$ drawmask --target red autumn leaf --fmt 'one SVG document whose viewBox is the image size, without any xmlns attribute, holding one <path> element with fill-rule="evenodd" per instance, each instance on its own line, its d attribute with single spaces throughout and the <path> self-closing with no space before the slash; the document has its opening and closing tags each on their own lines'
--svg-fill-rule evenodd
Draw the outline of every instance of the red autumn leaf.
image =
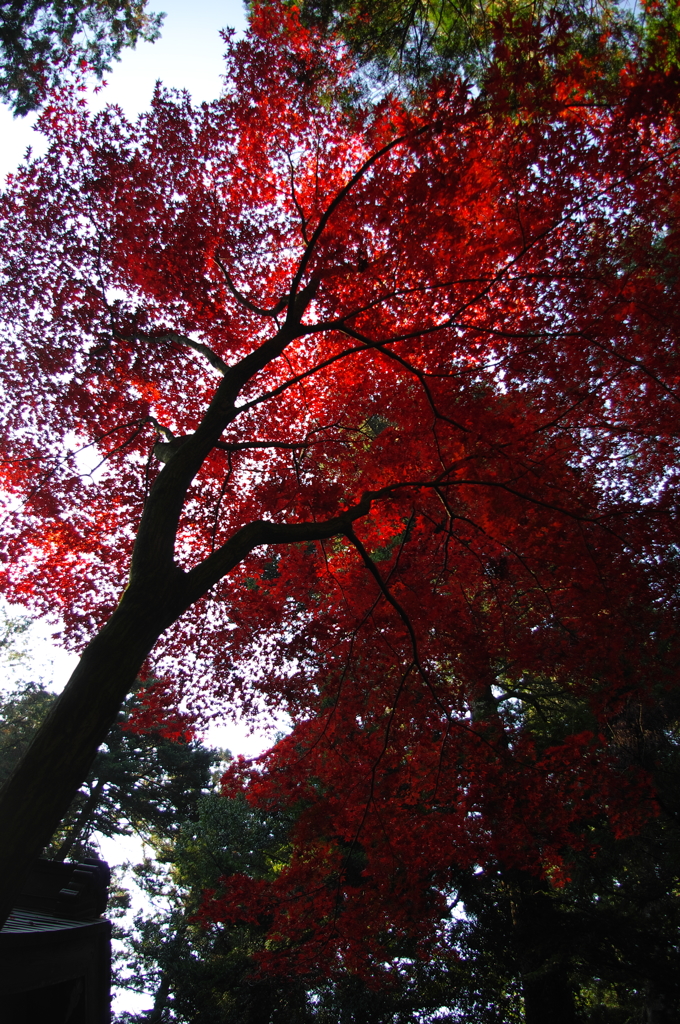
<svg viewBox="0 0 680 1024">
<path fill-rule="evenodd" d="M 3 196 L 2 381 L 3 584 L 9 597 L 60 617 L 82 660 L 50 719 L 3 795 L 5 907 L 25 865 L 46 843 L 143 664 L 173 685 L 153 691 L 147 714 L 201 722 L 231 706 L 284 709 L 295 723 L 291 734 L 255 765 L 234 765 L 226 785 L 258 805 L 296 811 L 289 861 L 272 881 L 233 879 L 203 908 L 206 920 L 270 919 L 267 969 L 306 969 L 333 949 L 352 970 L 379 956 L 386 929 L 415 938 L 423 951 L 435 940 L 452 868 L 494 864 L 563 883 L 571 851 L 587 848 L 591 823 L 603 821 L 621 836 L 655 812 L 650 783 L 610 738 L 629 710 L 670 683 L 677 654 L 676 596 L 678 392 L 678 108 L 672 91 L 628 71 L 599 104 L 588 102 L 598 68 L 566 66 L 533 106 L 512 106 L 493 74 L 488 97 L 439 86 L 415 113 L 393 97 L 357 113 L 334 99 L 352 71 L 345 51 L 301 28 L 294 10 L 265 6 L 246 40 L 229 44 L 226 93 L 201 109 L 159 89 L 149 113 L 132 125 L 114 108 L 94 117 L 67 96 L 42 117 L 52 148 L 25 166 Z M 533 709 L 552 699 L 566 707 L 560 736 L 543 728 Z"/>
</svg>

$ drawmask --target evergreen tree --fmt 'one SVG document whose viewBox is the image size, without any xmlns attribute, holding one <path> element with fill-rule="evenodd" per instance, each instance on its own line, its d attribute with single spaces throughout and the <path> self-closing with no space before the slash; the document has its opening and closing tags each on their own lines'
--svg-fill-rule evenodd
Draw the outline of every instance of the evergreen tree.
<svg viewBox="0 0 680 1024">
<path fill-rule="evenodd" d="M 126 702 L 98 753 L 91 770 L 46 850 L 45 856 L 74 860 L 91 854 L 97 834 L 109 837 L 137 834 L 148 841 L 168 842 L 183 822 L 196 814 L 197 800 L 210 786 L 212 768 L 218 753 L 189 738 L 169 739 L 156 730 L 140 734 L 130 729 L 131 717 L 139 706 L 139 698 L 133 694 Z M 0 706 L 0 783 L 4 782 L 27 749 L 34 734 L 57 698 L 39 682 L 20 682 L 4 696 Z"/>
<path fill-rule="evenodd" d="M 100 79 L 125 47 L 134 47 L 138 40 L 153 41 L 158 38 L 163 16 L 147 12 L 147 0 L 4 0 L 0 5 L 0 98 L 9 104 L 16 115 L 23 115 L 39 106 L 47 86 L 56 82 L 66 67 L 85 62 Z"/>
<path fill-rule="evenodd" d="M 425 0 L 415 3 L 404 0 L 303 0 L 299 6 L 305 23 L 342 36 L 362 65 L 362 75 L 357 83 L 370 88 L 389 86 L 418 93 L 435 76 L 462 75 L 483 90 L 487 83 L 487 74 L 499 49 L 510 52 L 524 46 L 527 63 L 533 56 L 526 48 L 526 36 L 529 25 L 541 48 L 545 72 L 564 64 L 577 54 L 587 61 L 595 56 L 602 63 L 605 51 L 611 77 L 619 74 L 627 61 L 645 59 L 647 44 L 662 31 L 670 41 L 677 35 L 677 17 L 667 5 L 634 5 L 618 0 L 513 0 Z M 509 73 L 507 85 L 512 88 L 512 77 Z M 506 65 L 509 72 L 516 57 Z"/>
</svg>

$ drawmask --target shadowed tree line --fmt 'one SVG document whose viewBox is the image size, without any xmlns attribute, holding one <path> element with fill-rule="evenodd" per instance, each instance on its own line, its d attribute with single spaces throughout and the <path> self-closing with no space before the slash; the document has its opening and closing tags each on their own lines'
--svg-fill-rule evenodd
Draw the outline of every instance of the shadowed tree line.
<svg viewBox="0 0 680 1024">
<path fill-rule="evenodd" d="M 221 796 L 214 771 L 221 755 L 195 741 L 177 741 L 152 733 L 140 735 L 124 728 L 139 701 L 129 699 L 45 855 L 77 860 L 97 853 L 97 836 L 139 835 L 154 855 L 118 879 L 111 910 L 118 923 L 117 985 L 154 998 L 153 1011 L 118 1016 L 119 1024 L 363 1024 L 407 1024 L 414 1020 L 468 1021 L 477 1024 L 526 1024 L 523 985 L 550 986 L 553 1007 L 556 987 L 562 989 L 563 1021 L 578 1024 L 672 1024 L 680 1007 L 676 967 L 680 918 L 678 863 L 680 755 L 677 738 L 679 710 L 666 700 L 656 710 L 633 708 L 612 729 L 623 762 L 640 761 L 656 776 L 662 809 L 637 836 L 617 841 L 604 824 L 591 826 L 595 855 L 573 857 L 570 880 L 558 889 L 501 868 L 458 872 L 448 898 L 455 911 L 446 923 L 437 957 L 422 961 L 412 943 L 387 941 L 391 967 L 374 965 L 378 980 L 358 974 L 268 976 L 259 969 L 258 955 L 265 947 L 267 919 L 204 928 L 199 919 L 205 891 L 218 891 L 226 879 L 244 873 L 256 879 L 273 878 L 290 857 L 295 810 L 265 813 L 239 797 L 231 799 Z M 41 683 L 23 682 L 6 692 L 0 704 L 0 779 L 7 775 L 55 698 Z M 527 709 L 528 716 L 540 715 L 546 739 L 579 709 L 549 700 Z M 121 918 L 131 877 L 151 901 L 132 923 Z M 353 881 L 361 887 L 361 857 Z"/>
</svg>

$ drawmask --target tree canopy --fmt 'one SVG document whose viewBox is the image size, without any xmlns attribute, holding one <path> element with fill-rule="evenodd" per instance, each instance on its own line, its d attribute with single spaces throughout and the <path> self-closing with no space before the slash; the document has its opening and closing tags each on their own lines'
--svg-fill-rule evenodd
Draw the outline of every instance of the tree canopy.
<svg viewBox="0 0 680 1024">
<path fill-rule="evenodd" d="M 44 853 L 47 857 L 62 860 L 84 858 L 97 852 L 90 845 L 97 835 L 110 837 L 135 834 L 144 839 L 159 844 L 170 841 L 181 823 L 196 815 L 197 800 L 211 787 L 211 769 L 218 759 L 217 753 L 186 737 L 172 739 L 155 731 L 141 731 L 137 720 L 135 732 L 129 728 L 131 717 L 139 707 L 139 697 L 134 693 L 125 703 L 97 755 L 92 767 Z M 32 738 L 57 698 L 40 683 L 24 682 L 5 694 L 0 702 L 0 784 L 6 780 L 27 749 Z"/>
<path fill-rule="evenodd" d="M 518 895 L 526 1021 L 546 1020 L 548 989 L 564 993 L 562 1021 L 574 1018 L 560 958 L 535 959 L 536 934 L 549 934 L 550 896 L 596 846 L 598 830 L 621 842 L 663 810 L 648 765 L 623 755 L 620 742 L 636 710 L 658 706 L 677 683 L 678 276 L 678 71 L 662 35 L 612 77 L 606 52 L 547 61 L 540 25 L 498 40 L 482 94 L 458 79 L 436 81 L 417 107 L 390 96 L 365 108 L 344 102 L 356 68 L 345 48 L 301 26 L 295 9 L 256 8 L 248 37 L 228 45 L 225 95 L 200 109 L 162 90 L 136 125 L 113 108 L 95 116 L 66 94 L 42 118 L 51 150 L 20 170 L 3 199 L 2 359 L 3 584 L 13 599 L 62 616 L 72 644 L 84 648 L 80 665 L 2 795 L 2 879 L 15 879 L 57 825 L 141 668 L 160 680 L 147 690 L 146 713 L 208 717 L 230 702 L 253 714 L 272 705 L 291 715 L 293 732 L 255 765 L 238 761 L 225 776 L 225 793 L 295 813 L 290 858 L 273 879 L 234 874 L 204 902 L 205 922 L 260 923 L 269 936 L 258 963 L 270 972 L 306 972 L 313 963 L 379 978 L 407 940 L 423 957 L 437 950 L 457 871 L 498 871 Z"/>
<path fill-rule="evenodd" d="M 540 50 L 545 72 L 575 58 L 597 61 L 601 73 L 615 79 L 627 64 L 656 52 L 660 33 L 666 41 L 666 60 L 677 62 L 678 14 L 671 5 L 650 3 L 636 4 L 614 0 L 428 0 L 416 4 L 403 0 L 302 0 L 299 6 L 303 22 L 339 36 L 350 47 L 361 68 L 356 82 L 362 92 L 396 86 L 403 95 L 420 94 L 436 76 L 460 75 L 484 93 L 488 73 L 498 59 L 498 42 L 503 39 L 503 46 L 520 47 L 530 28 L 542 38 Z"/>
<path fill-rule="evenodd" d="M 123 986 L 153 994 L 155 1019 L 166 1022 L 290 1024 L 396 1024 L 464 1021 L 468 1024 L 507 1024 L 524 1021 L 529 956 L 536 976 L 547 981 L 552 992 L 545 1012 L 559 1011 L 582 1024 L 618 1024 L 650 1018 L 657 1024 L 674 1022 L 680 1003 L 680 988 L 674 967 L 678 950 L 678 779 L 677 708 L 667 701 L 663 707 L 648 710 L 618 729 L 621 760 L 633 758 L 651 769 L 665 813 L 650 819 L 637 834 L 617 841 L 600 821 L 591 828 L 592 848 L 573 856 L 570 881 L 556 888 L 497 864 L 453 870 L 446 893 L 454 912 L 442 919 L 442 934 L 435 954 L 423 959 L 409 936 L 392 937 L 391 969 L 362 974 L 341 969 L 325 972 L 323 961 L 311 962 L 306 971 L 269 974 L 257 964 L 267 946 L 270 916 L 202 927 L 198 916 L 206 890 L 213 892 L 238 875 L 270 884 L 290 862 L 299 804 L 261 808 L 239 794 L 231 799 L 214 792 L 198 800 L 198 813 L 184 820 L 170 838 L 155 846 L 162 866 L 148 862 L 137 869 L 137 880 L 153 900 L 152 911 L 139 914 L 127 935 L 122 961 L 127 969 Z M 122 1018 L 129 1024 L 145 1021 L 148 1016 Z M 559 723 L 559 709 L 552 708 L 552 719 Z"/>
<path fill-rule="evenodd" d="M 163 16 L 147 12 L 147 0 L 5 0 L 0 5 L 0 98 L 10 104 L 16 115 L 24 115 L 40 105 L 48 87 L 58 81 L 66 67 L 87 64 L 99 78 L 111 68 L 111 63 L 126 46 L 134 47 L 138 40 L 154 41 L 158 37 Z"/>
</svg>

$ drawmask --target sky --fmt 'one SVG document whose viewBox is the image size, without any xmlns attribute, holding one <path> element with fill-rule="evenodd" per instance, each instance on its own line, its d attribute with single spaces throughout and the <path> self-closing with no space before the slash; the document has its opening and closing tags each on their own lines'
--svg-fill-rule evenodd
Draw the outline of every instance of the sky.
<svg viewBox="0 0 680 1024">
<path fill-rule="evenodd" d="M 98 109 L 109 103 L 119 104 L 130 119 L 147 109 L 157 80 L 169 87 L 188 90 L 196 103 L 219 96 L 223 69 L 221 29 L 231 27 L 243 32 L 246 24 L 243 7 L 239 0 L 192 0 L 191 4 L 183 0 L 151 0 L 150 10 L 167 12 L 161 36 L 155 44 L 140 43 L 134 51 L 126 51 L 108 76 L 106 88 L 91 96 L 91 107 Z M 4 185 L 7 174 L 13 173 L 29 145 L 36 155 L 42 151 L 41 138 L 34 128 L 36 115 L 16 120 L 7 109 L 0 105 L 0 181 Z M 77 659 L 56 649 L 49 644 L 50 630 L 48 624 L 37 622 L 31 632 L 31 646 L 39 664 L 39 675 L 57 691 L 63 687 Z M 241 724 L 211 729 L 206 738 L 209 744 L 251 757 L 272 744 L 273 738 L 258 732 L 253 735 Z M 139 842 L 131 840 L 101 841 L 101 853 L 112 865 L 127 859 L 138 860 L 141 853 Z M 116 1000 L 116 1008 L 138 1011 L 149 1008 L 149 999 L 126 994 Z"/>
<path fill-rule="evenodd" d="M 100 109 L 108 103 L 119 105 L 131 120 L 148 108 L 157 80 L 172 88 L 188 90 L 195 102 L 209 101 L 219 95 L 222 84 L 224 43 L 219 32 L 228 26 L 242 33 L 246 27 L 244 7 L 240 0 L 149 0 L 149 9 L 154 12 L 166 12 L 160 38 L 154 43 L 139 42 L 135 50 L 126 50 L 106 78 L 106 86 L 98 91 L 92 90 L 89 101 L 93 109 Z M 0 104 L 0 184 L 4 185 L 7 175 L 13 173 L 29 146 L 36 155 L 43 151 L 42 138 L 35 128 L 37 114 L 15 119 L 8 109 Z M 38 673 L 55 691 L 63 688 L 78 659 L 55 648 L 49 644 L 50 628 L 48 624 L 37 622 L 31 631 L 31 645 L 39 663 Z M 242 725 L 237 725 L 210 729 L 206 739 L 211 744 L 251 757 L 272 744 L 261 732 L 252 735 Z M 285 728 L 285 722 L 274 723 L 276 728 Z"/>
<path fill-rule="evenodd" d="M 188 90 L 195 102 L 213 99 L 220 93 L 224 45 L 219 32 L 229 26 L 242 33 L 247 25 L 241 0 L 192 0 L 191 4 L 183 0 L 150 0 L 150 10 L 166 12 L 161 38 L 155 43 L 140 43 L 135 50 L 125 51 L 108 76 L 106 87 L 90 96 L 91 107 L 98 109 L 111 102 L 120 105 L 129 118 L 133 118 L 148 107 L 156 83 L 159 79 L 168 87 Z M 5 107 L 0 106 L 0 179 L 3 185 L 7 175 L 16 169 L 29 145 L 35 154 L 41 152 L 41 137 L 34 128 L 36 116 L 15 119 Z M 37 623 L 32 635 L 34 650 L 39 647 L 42 677 L 56 690 L 63 688 L 77 659 L 49 646 L 50 629 L 45 623 Z M 259 733 L 252 735 L 241 724 L 210 729 L 206 739 L 211 744 L 251 757 L 271 745 L 272 740 Z M 274 727 L 281 728 L 284 723 L 278 722 Z"/>
<path fill-rule="evenodd" d="M 130 118 L 147 109 L 157 79 L 170 87 L 188 90 L 195 101 L 210 100 L 219 94 L 221 86 L 223 44 L 219 31 L 228 26 L 243 32 L 246 24 L 243 6 L 240 0 L 191 0 L 150 0 L 149 9 L 155 12 L 166 11 L 161 37 L 155 44 L 139 43 L 135 50 L 126 51 L 107 76 L 107 87 L 92 98 L 92 105 L 97 109 L 108 103 L 119 104 Z M 35 116 L 14 119 L 7 108 L 0 106 L 0 180 L 4 183 L 7 174 L 14 170 L 29 146 L 40 153 L 40 138 L 34 130 Z"/>
</svg>

